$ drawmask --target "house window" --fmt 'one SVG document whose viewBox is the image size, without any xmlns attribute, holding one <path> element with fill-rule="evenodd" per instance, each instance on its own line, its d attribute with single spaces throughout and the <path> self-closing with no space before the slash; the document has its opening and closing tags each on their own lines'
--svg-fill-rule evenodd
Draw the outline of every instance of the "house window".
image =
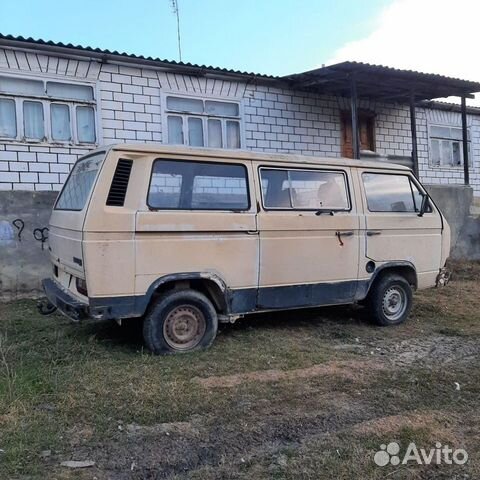
<svg viewBox="0 0 480 480">
<path fill-rule="evenodd" d="M 95 101 L 93 87 L 89 85 L 73 84 L 51 81 L 0 76 L 0 138 L 19 141 L 79 144 L 94 144 L 96 140 Z"/>
<path fill-rule="evenodd" d="M 29 139 L 41 140 L 45 137 L 43 104 L 41 102 L 33 101 L 23 101 L 23 108 L 24 132 L 26 138 Z"/>
<path fill-rule="evenodd" d="M 462 142 L 463 136 L 462 128 L 458 127 L 440 126 L 431 125 L 429 128 L 430 144 L 430 158 L 432 166 L 443 167 L 459 167 L 463 165 L 463 146 Z M 467 129 L 468 141 L 468 148 L 470 152 L 470 133 Z"/>
<path fill-rule="evenodd" d="M 222 148 L 236 149 L 241 148 L 240 121 L 240 108 L 238 103 L 194 98 L 166 96 L 167 135 L 168 143 L 201 147 Z"/>
<path fill-rule="evenodd" d="M 16 120 L 15 101 L 11 99 L 0 98 L 0 137 L 9 138 L 15 138 L 17 134 Z"/>
<path fill-rule="evenodd" d="M 365 111 L 358 111 L 358 122 L 360 145 L 360 151 L 375 152 L 375 117 L 373 112 Z M 346 111 L 341 114 L 342 146 L 342 156 L 348 158 L 353 158 L 353 142 L 352 129 L 351 112 Z"/>
</svg>

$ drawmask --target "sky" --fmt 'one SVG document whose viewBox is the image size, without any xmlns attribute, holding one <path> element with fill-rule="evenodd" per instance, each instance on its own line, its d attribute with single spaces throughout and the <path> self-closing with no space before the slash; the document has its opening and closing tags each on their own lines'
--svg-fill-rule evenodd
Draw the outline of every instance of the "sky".
<svg viewBox="0 0 480 480">
<path fill-rule="evenodd" d="M 356 60 L 480 81 L 480 68 L 477 33 L 480 23 L 480 1 L 475 0 L 299 0 L 178 0 L 180 17 L 182 61 L 217 66 L 251 72 L 278 75 L 295 73 L 346 60 Z M 178 61 L 176 18 L 172 11 L 171 0 L 18 0 L 0 0 L 0 33 L 10 34 L 109 49 Z"/>
</svg>

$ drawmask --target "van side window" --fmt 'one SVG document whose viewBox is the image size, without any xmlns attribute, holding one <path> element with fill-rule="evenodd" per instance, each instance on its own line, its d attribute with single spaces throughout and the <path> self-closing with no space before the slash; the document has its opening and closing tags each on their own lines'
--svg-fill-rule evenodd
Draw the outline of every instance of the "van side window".
<svg viewBox="0 0 480 480">
<path fill-rule="evenodd" d="M 366 194 L 368 209 L 372 212 L 419 212 L 422 199 L 421 193 L 408 175 L 383 174 L 379 173 L 363 173 L 362 176 Z"/>
<path fill-rule="evenodd" d="M 159 159 L 154 162 L 147 203 L 153 209 L 218 210 L 229 210 L 240 211 L 249 209 L 249 197 L 247 183 L 247 172 L 245 166 L 236 164 L 228 164 L 208 162 L 196 162 L 180 160 L 165 160 Z"/>
<path fill-rule="evenodd" d="M 266 208 L 309 210 L 320 209 L 349 210 L 349 202 L 345 174 L 340 172 L 313 170 L 283 170 L 262 168 L 260 172 L 261 178 L 263 201 Z"/>
</svg>

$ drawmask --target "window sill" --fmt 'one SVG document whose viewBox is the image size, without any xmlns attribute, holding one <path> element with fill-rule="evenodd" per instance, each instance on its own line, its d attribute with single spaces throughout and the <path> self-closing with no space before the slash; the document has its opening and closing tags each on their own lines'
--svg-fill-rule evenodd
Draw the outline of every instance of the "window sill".
<svg viewBox="0 0 480 480">
<path fill-rule="evenodd" d="M 54 141 L 50 142 L 46 141 L 29 139 L 21 140 L 17 139 L 13 139 L 9 137 L 0 137 L 0 141 L 4 144 L 8 144 L 22 146 L 28 145 L 29 146 L 36 146 L 58 148 L 87 148 L 92 149 L 97 148 L 101 145 L 97 143 L 77 143 L 77 144 L 66 142 L 56 142 Z"/>
<path fill-rule="evenodd" d="M 429 164 L 429 166 L 431 169 L 440 170 L 461 170 L 463 171 L 464 166 L 462 165 L 454 166 L 440 165 L 442 166 L 437 165 L 433 165 Z"/>
<path fill-rule="evenodd" d="M 374 151 L 370 150 L 360 150 L 360 155 L 367 157 L 380 157 L 381 155 Z"/>
</svg>

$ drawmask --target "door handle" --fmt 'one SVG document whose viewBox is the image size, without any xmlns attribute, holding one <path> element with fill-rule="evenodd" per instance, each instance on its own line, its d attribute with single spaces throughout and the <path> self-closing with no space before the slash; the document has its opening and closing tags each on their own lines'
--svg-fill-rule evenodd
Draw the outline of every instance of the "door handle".
<svg viewBox="0 0 480 480">
<path fill-rule="evenodd" d="M 375 231 L 372 230 L 368 231 L 367 232 L 367 236 L 374 236 L 379 235 L 383 232 L 379 231 Z"/>
<path fill-rule="evenodd" d="M 344 244 L 341 237 L 344 236 L 353 236 L 355 232 L 351 231 L 346 231 L 344 232 L 336 231 L 335 234 L 337 236 L 340 246 L 343 246 Z"/>
<path fill-rule="evenodd" d="M 249 235 L 258 235 L 258 231 L 248 230 L 245 232 Z"/>
</svg>

